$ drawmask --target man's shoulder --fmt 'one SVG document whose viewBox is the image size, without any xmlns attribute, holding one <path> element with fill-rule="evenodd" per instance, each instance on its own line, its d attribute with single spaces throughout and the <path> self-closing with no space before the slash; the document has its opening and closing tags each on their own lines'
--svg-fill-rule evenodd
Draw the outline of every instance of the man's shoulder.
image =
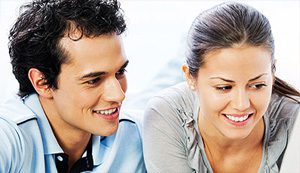
<svg viewBox="0 0 300 173">
<path fill-rule="evenodd" d="M 143 113 L 143 110 L 137 109 L 126 109 L 121 111 L 120 120 L 118 121 L 122 122 L 135 124 L 139 124 L 141 122 Z"/>
<path fill-rule="evenodd" d="M 140 130 L 139 116 L 141 112 L 137 110 L 123 110 L 120 116 L 120 121 L 118 129 L 116 133 L 110 136 L 105 137 L 101 137 L 101 143 L 103 155 L 104 162 L 98 169 L 102 171 L 105 170 L 105 172 L 120 172 L 120 170 L 127 172 L 146 172 L 143 160 L 143 156 L 141 134 Z M 104 151 L 107 150 L 107 152 Z"/>
<path fill-rule="evenodd" d="M 3 135 L 6 134 L 7 138 L 6 138 L 2 136 L 3 141 L 5 139 L 10 142 L 12 143 L 16 143 L 20 142 L 20 143 L 24 144 L 24 139 L 29 140 L 30 135 L 28 134 L 35 134 L 38 132 L 36 131 L 32 132 L 32 130 L 36 130 L 38 128 L 36 125 L 36 116 L 23 102 L 21 98 L 17 97 L 13 97 L 4 102 L 0 107 L 0 127 Z"/>
<path fill-rule="evenodd" d="M 13 121 L 4 117 L 0 117 L 0 134 L 1 138 L 0 153 L 0 172 L 5 172 L 10 169 L 13 172 L 18 172 L 20 169 L 26 172 L 30 172 L 40 166 L 35 165 L 39 161 L 38 156 L 42 159 L 43 154 L 40 153 L 41 146 L 39 149 L 33 139 L 33 135 L 29 135 L 38 133 L 36 128 L 32 129 L 30 128 L 28 129 L 20 127 L 20 125 Z M 33 133 L 28 134 L 27 131 L 31 131 Z"/>
<path fill-rule="evenodd" d="M 25 105 L 22 99 L 16 96 L 7 100 L 2 104 L 0 106 L 0 117 L 16 123 L 17 124 L 21 124 L 28 121 L 35 119 L 36 119 L 36 117 L 34 113 Z"/>
</svg>

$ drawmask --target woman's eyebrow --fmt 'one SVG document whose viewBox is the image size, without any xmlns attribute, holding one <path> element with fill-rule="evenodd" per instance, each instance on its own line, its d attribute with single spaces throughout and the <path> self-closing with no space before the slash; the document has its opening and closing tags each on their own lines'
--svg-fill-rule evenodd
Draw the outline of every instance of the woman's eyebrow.
<svg viewBox="0 0 300 173">
<path fill-rule="evenodd" d="M 234 83 L 235 81 L 228 79 L 226 79 L 222 77 L 212 77 L 209 79 L 217 79 L 225 81 L 225 82 Z M 265 75 L 267 75 L 267 73 L 262 73 L 264 74 L 261 74 L 249 80 L 249 82 L 254 81 L 260 78 Z"/>
<path fill-rule="evenodd" d="M 268 73 L 264 73 L 262 74 L 261 74 L 249 80 L 249 82 L 254 81 L 260 78 L 265 75 L 269 74 Z"/>
<path fill-rule="evenodd" d="M 217 79 L 225 81 L 225 82 L 234 83 L 234 81 L 232 80 L 226 79 L 222 77 L 212 77 L 208 79 Z"/>
</svg>

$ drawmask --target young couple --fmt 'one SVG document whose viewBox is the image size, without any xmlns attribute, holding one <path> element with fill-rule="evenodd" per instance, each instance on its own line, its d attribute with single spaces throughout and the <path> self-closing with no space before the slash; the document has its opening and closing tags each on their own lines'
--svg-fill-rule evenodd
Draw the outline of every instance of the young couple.
<svg viewBox="0 0 300 173">
<path fill-rule="evenodd" d="M 17 97 L 9 100 L 0 107 L 0 172 L 127 172 L 262 172 L 278 172 L 296 116 L 299 111 L 299 92 L 275 76 L 274 42 L 269 22 L 262 14 L 253 8 L 239 3 L 224 3 L 203 12 L 193 22 L 188 37 L 187 64 L 181 67 L 188 81 L 167 89 L 151 100 L 145 111 L 143 126 L 138 123 L 138 116 L 120 112 L 127 87 L 125 71 L 128 61 L 124 52 L 121 35 L 126 28 L 119 2 L 114 0 L 36 0 L 26 5 L 10 32 L 9 39 L 9 51 L 14 74 L 19 83 L 19 92 Z"/>
</svg>

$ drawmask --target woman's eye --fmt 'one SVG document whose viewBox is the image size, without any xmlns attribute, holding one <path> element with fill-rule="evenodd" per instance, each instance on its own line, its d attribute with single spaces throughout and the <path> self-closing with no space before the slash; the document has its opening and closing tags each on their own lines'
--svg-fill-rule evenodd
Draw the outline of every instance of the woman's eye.
<svg viewBox="0 0 300 173">
<path fill-rule="evenodd" d="M 126 69 L 122 69 L 118 71 L 115 76 L 116 76 L 117 79 L 120 79 L 124 77 L 125 75 Z"/>
<path fill-rule="evenodd" d="M 222 91 L 228 91 L 233 88 L 231 87 L 233 86 L 220 86 L 216 87 L 217 90 Z"/>
<path fill-rule="evenodd" d="M 265 87 L 268 85 L 261 83 L 263 84 L 256 84 L 250 85 L 250 88 L 256 89 L 260 89 Z"/>
</svg>

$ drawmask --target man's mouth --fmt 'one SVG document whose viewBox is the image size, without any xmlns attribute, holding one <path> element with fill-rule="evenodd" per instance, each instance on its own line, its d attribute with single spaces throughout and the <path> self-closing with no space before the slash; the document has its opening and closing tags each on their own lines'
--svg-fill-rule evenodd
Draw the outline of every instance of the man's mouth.
<svg viewBox="0 0 300 173">
<path fill-rule="evenodd" d="M 113 109 L 101 110 L 95 110 L 92 112 L 106 116 L 108 116 L 114 114 L 117 110 L 118 112 L 118 108 L 111 108 Z"/>
<path fill-rule="evenodd" d="M 100 110 L 93 110 L 93 114 L 97 116 L 96 117 L 102 118 L 110 121 L 114 121 L 118 119 L 119 115 L 119 113 L 120 107 L 116 107 L 114 108 L 110 108 L 103 110 L 104 109 Z"/>
</svg>

